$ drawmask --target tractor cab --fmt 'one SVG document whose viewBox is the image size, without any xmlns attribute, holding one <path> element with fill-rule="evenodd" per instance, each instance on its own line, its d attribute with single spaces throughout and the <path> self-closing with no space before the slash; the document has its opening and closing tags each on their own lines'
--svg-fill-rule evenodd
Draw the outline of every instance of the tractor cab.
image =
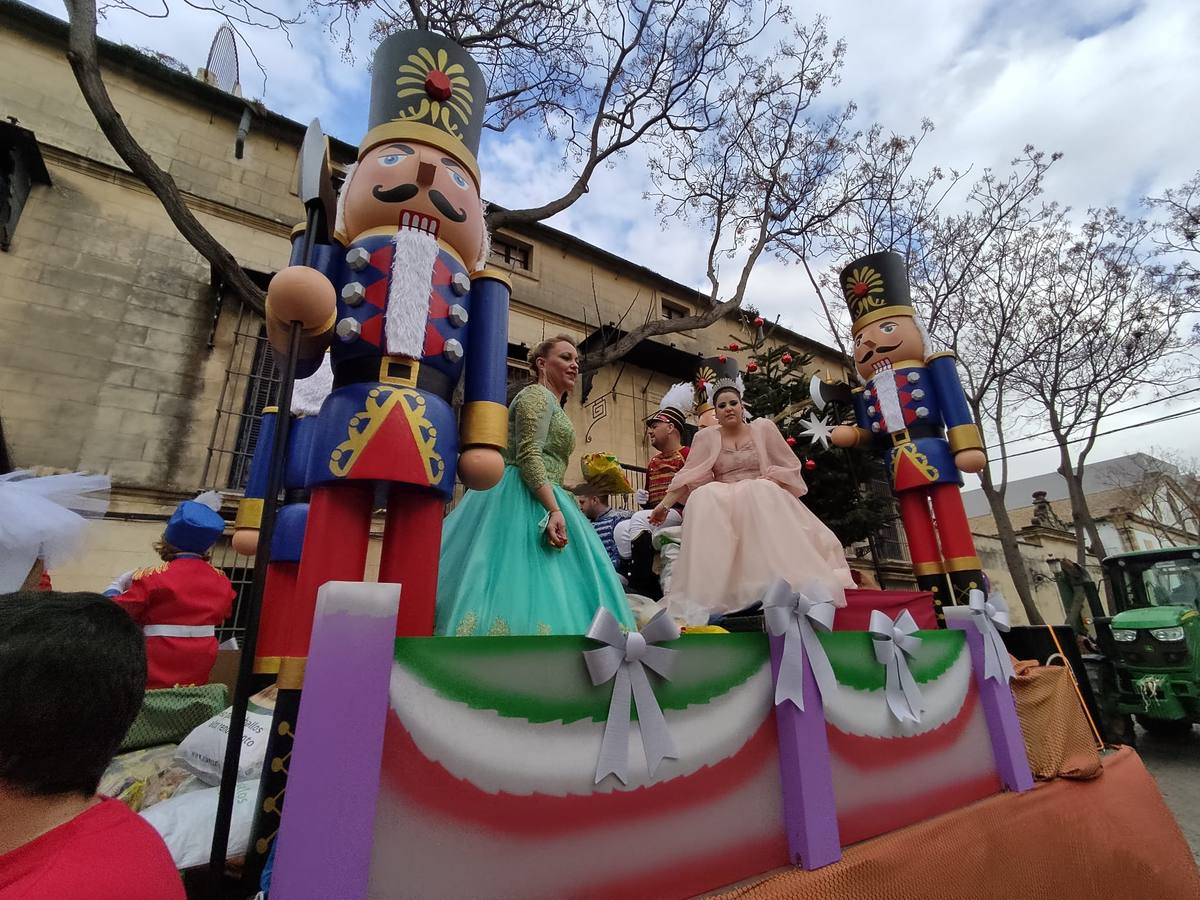
<svg viewBox="0 0 1200 900">
<path fill-rule="evenodd" d="M 1104 641 L 1115 665 L 1120 712 L 1134 714 L 1147 731 L 1185 732 L 1200 719 L 1200 547 L 1182 547 L 1117 554 L 1106 558 L 1102 563 L 1109 585 L 1114 615 L 1106 623 L 1112 642 Z"/>
</svg>

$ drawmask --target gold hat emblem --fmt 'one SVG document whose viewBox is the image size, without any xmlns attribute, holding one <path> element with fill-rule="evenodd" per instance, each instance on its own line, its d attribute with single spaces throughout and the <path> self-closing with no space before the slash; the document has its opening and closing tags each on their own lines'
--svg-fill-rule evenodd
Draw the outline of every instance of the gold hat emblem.
<svg viewBox="0 0 1200 900">
<path fill-rule="evenodd" d="M 396 80 L 398 99 L 420 98 L 400 113 L 398 119 L 420 122 L 424 121 L 444 129 L 456 137 L 463 137 L 459 125 L 469 125 L 473 100 L 469 79 L 462 64 L 449 62 L 449 56 L 443 48 L 435 53 L 422 46 L 408 56 L 408 63 L 398 67 L 399 76 Z"/>
</svg>

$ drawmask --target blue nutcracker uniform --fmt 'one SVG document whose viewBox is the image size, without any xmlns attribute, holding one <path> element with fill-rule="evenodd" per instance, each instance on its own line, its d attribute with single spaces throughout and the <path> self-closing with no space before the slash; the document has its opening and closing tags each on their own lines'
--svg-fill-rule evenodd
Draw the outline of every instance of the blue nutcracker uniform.
<svg viewBox="0 0 1200 900">
<path fill-rule="evenodd" d="M 311 621 L 299 622 L 293 614 L 293 604 L 298 568 L 308 516 L 309 496 L 306 486 L 308 462 L 317 423 L 316 416 L 300 414 L 293 417 L 289 430 L 284 472 L 283 501 L 277 510 L 269 551 L 269 560 L 263 596 L 258 640 L 255 650 L 254 672 L 259 675 L 279 676 L 281 666 L 288 667 L 287 661 L 303 656 L 295 645 L 295 635 L 311 629 Z M 235 522 L 235 528 L 259 529 L 267 485 L 269 465 L 276 434 L 277 407 L 264 408 L 260 421 L 260 429 L 246 484 Z"/>
<path fill-rule="evenodd" d="M 405 596 L 397 626 L 399 634 L 432 634 L 442 517 L 454 490 L 459 453 L 469 447 L 503 448 L 507 434 L 506 373 L 509 284 L 504 274 L 490 269 L 468 275 L 467 267 L 451 247 L 440 243 L 431 274 L 420 357 L 388 352 L 387 317 L 399 312 L 390 307 L 396 228 L 370 229 L 343 248 L 337 244 L 318 247 L 311 263 L 333 283 L 337 298 L 330 355 L 335 385 L 316 419 L 305 479 L 313 494 L 297 586 L 297 621 L 310 622 L 318 587 L 329 580 L 361 580 L 377 484 L 386 486 L 386 515 L 379 581 L 403 583 Z M 451 400 L 460 381 L 465 381 L 461 424 L 455 414 Z M 316 367 L 312 361 L 297 368 L 303 376 Z M 300 654 L 307 654 L 307 636 L 303 634 Z"/>
<path fill-rule="evenodd" d="M 913 560 L 914 572 L 921 587 L 934 593 L 936 606 L 940 608 L 946 597 L 945 582 L 948 575 L 956 602 L 965 602 L 968 590 L 982 587 L 981 566 L 974 547 L 959 490 L 963 482 L 954 460 L 954 452 L 982 446 L 957 373 L 954 353 L 933 354 L 923 362 L 912 359 L 878 372 L 853 394 L 855 414 L 864 441 L 868 440 L 885 452 Z"/>
</svg>

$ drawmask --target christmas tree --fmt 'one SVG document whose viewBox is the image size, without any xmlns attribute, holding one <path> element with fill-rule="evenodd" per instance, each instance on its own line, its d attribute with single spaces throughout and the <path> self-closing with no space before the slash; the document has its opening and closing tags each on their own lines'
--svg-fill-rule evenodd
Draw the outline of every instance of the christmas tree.
<svg viewBox="0 0 1200 900">
<path fill-rule="evenodd" d="M 877 456 L 869 450 L 859 448 L 841 449 L 810 440 L 803 430 L 804 419 L 820 420 L 809 395 L 809 375 L 806 369 L 812 362 L 812 354 L 794 351 L 785 346 L 767 347 L 770 326 L 751 309 L 748 320 L 756 332 L 751 344 L 731 343 L 726 350 L 741 357 L 745 383 L 744 400 L 753 416 L 772 418 L 802 463 L 804 478 L 810 490 L 802 500 L 837 536 L 844 546 L 867 540 L 895 517 L 894 505 L 869 488 L 871 484 L 886 483 L 886 475 Z M 823 419 L 831 424 L 854 421 L 849 405 L 834 403 L 824 409 Z"/>
</svg>

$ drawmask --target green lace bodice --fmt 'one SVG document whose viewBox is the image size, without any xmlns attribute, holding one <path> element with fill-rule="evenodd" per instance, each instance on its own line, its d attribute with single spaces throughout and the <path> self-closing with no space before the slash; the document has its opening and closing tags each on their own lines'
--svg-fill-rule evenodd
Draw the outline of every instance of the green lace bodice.
<svg viewBox="0 0 1200 900">
<path fill-rule="evenodd" d="M 537 384 L 527 386 L 518 393 L 509 408 L 508 429 L 508 448 L 505 453 L 506 462 L 517 467 L 524 483 L 532 491 L 547 483 L 561 485 L 575 444 L 575 434 L 568 416 L 548 389 Z"/>
</svg>

